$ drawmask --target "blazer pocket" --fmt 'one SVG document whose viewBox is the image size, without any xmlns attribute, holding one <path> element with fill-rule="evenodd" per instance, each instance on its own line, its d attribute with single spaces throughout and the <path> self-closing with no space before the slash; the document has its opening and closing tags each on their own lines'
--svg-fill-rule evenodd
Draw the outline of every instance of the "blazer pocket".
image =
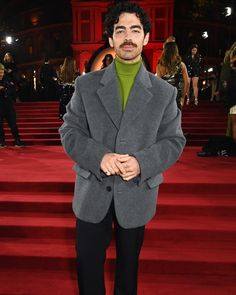
<svg viewBox="0 0 236 295">
<path fill-rule="evenodd" d="M 91 174 L 91 172 L 83 169 L 76 164 L 77 165 L 74 165 L 73 169 L 76 173 L 84 178 L 88 179 Z"/>
<path fill-rule="evenodd" d="M 147 180 L 147 184 L 151 189 L 158 186 L 159 185 L 163 182 L 163 178 L 164 179 L 162 174 L 158 174 L 158 175 L 152 177 L 148 179 Z"/>
</svg>

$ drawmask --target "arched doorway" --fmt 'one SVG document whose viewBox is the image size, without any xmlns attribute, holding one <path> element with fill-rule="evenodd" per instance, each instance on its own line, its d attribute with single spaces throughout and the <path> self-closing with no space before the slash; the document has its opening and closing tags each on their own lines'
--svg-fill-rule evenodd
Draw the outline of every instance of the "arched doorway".
<svg viewBox="0 0 236 295">
<path fill-rule="evenodd" d="M 112 54 L 113 58 L 115 58 L 115 53 L 113 49 L 114 48 L 109 47 L 109 45 L 105 45 L 101 47 L 96 51 L 94 53 L 91 57 L 89 61 L 87 66 L 87 70 L 88 72 L 92 71 L 96 71 L 101 69 L 102 65 L 102 61 L 106 54 Z M 142 53 L 142 56 L 143 62 L 147 69 L 150 71 L 150 65 L 144 53 Z"/>
</svg>

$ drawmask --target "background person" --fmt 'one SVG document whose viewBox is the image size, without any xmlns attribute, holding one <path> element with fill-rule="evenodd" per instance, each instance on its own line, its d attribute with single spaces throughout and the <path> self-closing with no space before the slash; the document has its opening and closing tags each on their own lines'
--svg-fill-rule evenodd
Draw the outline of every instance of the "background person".
<svg viewBox="0 0 236 295">
<path fill-rule="evenodd" d="M 15 141 L 15 146 L 18 147 L 22 147 L 24 146 L 23 142 L 21 142 L 18 129 L 17 127 L 16 120 L 15 103 L 11 93 L 13 93 L 12 89 L 14 86 L 7 76 L 5 77 L 4 78 L 5 72 L 5 68 L 1 63 L 0 66 L 0 148 L 2 148 L 6 147 L 4 128 L 3 130 L 4 117 L 6 119 L 11 130 L 13 137 Z"/>
<path fill-rule="evenodd" d="M 194 100 L 194 104 L 197 106 L 199 102 L 198 99 L 198 91 L 199 93 L 198 85 L 200 73 L 201 65 L 201 56 L 199 53 L 199 49 L 197 44 L 193 44 L 190 49 L 184 61 L 187 68 L 187 70 L 189 78 L 189 88 L 187 94 L 187 102 L 185 103 L 189 104 L 191 99 L 190 94 L 190 90 L 191 84 L 192 82 Z"/>
<path fill-rule="evenodd" d="M 228 101 L 227 96 L 229 92 L 228 91 L 228 85 L 230 77 L 231 70 L 230 61 L 232 58 L 233 53 L 236 49 L 236 42 L 234 42 L 231 46 L 225 53 L 220 73 L 219 84 L 216 101 L 217 100 L 218 101 L 226 102 L 225 103 Z"/>
<path fill-rule="evenodd" d="M 106 54 L 102 61 L 102 65 L 101 69 L 105 68 L 106 67 L 110 64 L 112 63 L 113 59 L 113 58 L 112 54 Z"/>
<path fill-rule="evenodd" d="M 185 97 L 188 87 L 188 75 L 186 67 L 181 58 L 179 54 L 178 47 L 175 42 L 171 41 L 166 43 L 164 47 L 162 56 L 157 66 L 157 76 L 167 81 L 171 85 L 176 87 L 178 92 L 176 98 L 179 109 L 183 109 L 182 108 L 184 104 Z"/>
<path fill-rule="evenodd" d="M 228 121 L 229 127 L 228 125 L 227 135 L 231 136 L 235 142 L 236 144 L 236 48 L 235 48 L 230 57 L 230 67 L 231 69 L 229 74 L 228 85 L 228 96 L 227 94 L 228 100 L 229 118 L 229 123 Z"/>
<path fill-rule="evenodd" d="M 44 64 L 41 66 L 40 71 L 40 80 L 42 88 L 42 94 L 43 98 L 47 100 L 51 100 L 57 98 L 57 88 L 58 84 L 57 80 L 58 78 L 55 70 L 53 66 L 48 58 L 45 58 Z"/>
<path fill-rule="evenodd" d="M 12 97 L 16 102 L 17 98 L 17 94 L 19 78 L 17 67 L 12 55 L 10 52 L 7 52 L 4 56 L 3 60 L 3 64 L 5 68 L 5 75 L 8 81 L 12 83 L 12 91 L 11 89 L 12 95 Z"/>
<path fill-rule="evenodd" d="M 78 72 L 76 68 L 76 63 L 72 56 L 66 56 L 64 60 L 63 64 L 60 68 L 59 77 L 60 83 L 60 87 L 59 108 L 59 117 L 61 120 L 66 112 L 66 106 L 69 102 L 71 98 L 74 91 L 74 81 L 78 74 Z"/>
</svg>

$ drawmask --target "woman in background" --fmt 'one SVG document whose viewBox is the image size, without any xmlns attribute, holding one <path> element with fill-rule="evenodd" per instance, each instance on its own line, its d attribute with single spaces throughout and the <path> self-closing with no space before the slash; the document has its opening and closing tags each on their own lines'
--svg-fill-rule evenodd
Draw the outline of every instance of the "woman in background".
<svg viewBox="0 0 236 295">
<path fill-rule="evenodd" d="M 217 98 L 218 101 L 227 102 L 228 88 L 228 84 L 230 76 L 231 69 L 230 64 L 230 60 L 234 51 L 236 50 L 236 42 L 234 42 L 231 46 L 225 53 L 224 59 L 222 65 L 221 71 L 220 73 L 219 86 L 217 94 L 218 95 Z"/>
<path fill-rule="evenodd" d="M 102 61 L 102 65 L 101 69 L 105 68 L 106 67 L 110 64 L 112 63 L 113 59 L 113 58 L 112 54 L 106 54 Z"/>
<path fill-rule="evenodd" d="M 192 82 L 193 91 L 194 99 L 194 103 L 197 107 L 198 103 L 198 83 L 200 74 L 200 70 L 201 56 L 199 53 L 198 45 L 197 44 L 193 44 L 190 49 L 189 53 L 186 57 L 185 59 L 185 63 L 187 68 L 189 79 L 189 85 L 190 86 Z M 190 102 L 190 95 L 189 93 L 190 87 L 189 87 L 187 92 L 187 106 Z"/>
<path fill-rule="evenodd" d="M 158 77 L 160 77 L 165 80 L 170 84 L 176 87 L 178 92 L 177 95 L 177 104 L 180 110 L 183 107 L 186 93 L 188 88 L 188 76 L 186 67 L 181 58 L 178 51 L 178 45 L 174 42 L 169 42 L 165 44 L 162 55 L 157 66 L 156 72 Z"/>
<path fill-rule="evenodd" d="M 61 120 L 66 112 L 66 106 L 70 100 L 73 94 L 74 90 L 74 83 L 75 79 L 78 75 L 78 73 L 76 67 L 76 63 L 72 56 L 66 56 L 64 60 L 63 65 L 60 66 L 59 77 L 61 83 L 61 87 L 59 103 L 59 117 Z"/>
<path fill-rule="evenodd" d="M 60 66 L 60 70 L 59 75 L 60 80 L 64 83 L 73 83 L 77 75 L 76 63 L 74 59 L 70 56 L 66 56 L 64 60 L 63 65 Z"/>
<path fill-rule="evenodd" d="M 228 101 L 229 117 L 228 127 L 227 131 L 227 135 L 232 137 L 235 143 L 236 143 L 236 47 L 235 50 L 231 52 L 230 59 L 230 69 L 228 83 L 228 93 L 227 97 Z"/>
</svg>

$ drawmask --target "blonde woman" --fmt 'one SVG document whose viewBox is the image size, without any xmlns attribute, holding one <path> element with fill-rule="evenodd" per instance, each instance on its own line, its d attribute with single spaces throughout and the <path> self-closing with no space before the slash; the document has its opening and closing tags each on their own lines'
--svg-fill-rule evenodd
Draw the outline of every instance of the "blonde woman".
<svg viewBox="0 0 236 295">
<path fill-rule="evenodd" d="M 229 114 L 228 112 L 229 118 L 228 127 L 228 131 L 227 135 L 232 136 L 232 137 L 236 144 L 236 47 L 232 52 L 230 56 L 230 72 L 228 82 L 228 94 L 227 96 L 228 100 L 228 104 Z"/>
<path fill-rule="evenodd" d="M 59 105 L 59 117 L 61 120 L 66 112 L 66 106 L 70 100 L 73 94 L 74 90 L 74 81 L 75 79 L 78 74 L 76 68 L 76 64 L 75 60 L 70 56 L 66 56 L 64 60 L 63 65 L 61 65 L 59 74 L 59 78 L 61 82 L 60 88 L 61 88 L 60 94 Z"/>
<path fill-rule="evenodd" d="M 74 59 L 70 56 L 66 56 L 64 60 L 63 65 L 61 65 L 60 70 L 59 77 L 63 84 L 64 83 L 73 83 L 77 75 L 76 63 Z"/>
</svg>

